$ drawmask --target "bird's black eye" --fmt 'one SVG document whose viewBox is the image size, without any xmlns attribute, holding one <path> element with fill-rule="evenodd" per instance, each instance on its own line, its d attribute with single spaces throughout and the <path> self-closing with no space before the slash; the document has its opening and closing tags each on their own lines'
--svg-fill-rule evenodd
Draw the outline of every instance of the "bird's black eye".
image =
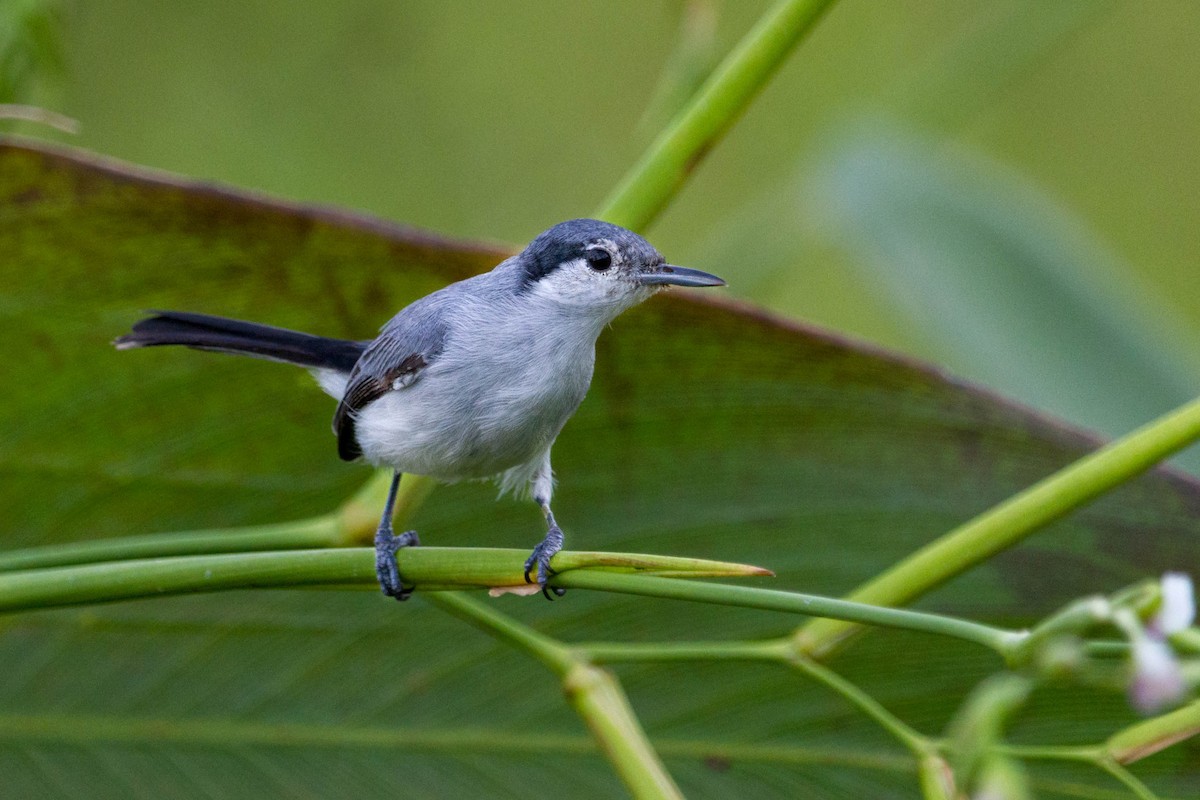
<svg viewBox="0 0 1200 800">
<path fill-rule="evenodd" d="M 604 271 L 611 267 L 612 261 L 612 255 L 607 251 L 600 248 L 595 248 L 587 250 L 585 256 L 589 267 L 596 271 Z"/>
</svg>

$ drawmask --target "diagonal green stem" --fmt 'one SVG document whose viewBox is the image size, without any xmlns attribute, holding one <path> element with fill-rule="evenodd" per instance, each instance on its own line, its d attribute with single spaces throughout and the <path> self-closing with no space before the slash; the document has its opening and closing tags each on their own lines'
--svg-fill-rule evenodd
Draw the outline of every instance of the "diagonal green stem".
<svg viewBox="0 0 1200 800">
<path fill-rule="evenodd" d="M 0 552 L 0 573 L 6 572 L 101 562 L 144 558 L 322 547 L 332 545 L 340 533 L 336 516 L 324 516 L 291 522 L 236 528 L 178 532 L 111 538 Z"/>
<path fill-rule="evenodd" d="M 1140 800 L 1159 800 L 1157 795 L 1128 770 L 1118 763 L 1111 761 L 1101 761 L 1097 765 L 1116 779 L 1132 792 Z"/>
<path fill-rule="evenodd" d="M 1070 761 L 1088 763 L 1102 770 L 1118 780 L 1142 800 L 1156 800 L 1156 795 L 1123 765 L 1149 755 L 1186 737 L 1175 737 L 1159 738 L 1159 731 L 1177 728 L 1175 716 L 1185 709 L 1137 724 L 1111 737 L 1107 743 L 1099 746 L 1056 746 L 996 745 L 994 750 L 1022 759 Z M 1121 737 L 1128 737 L 1125 744 L 1120 743 Z M 1112 745 L 1114 741 L 1118 742 L 1117 748 Z"/>
<path fill-rule="evenodd" d="M 391 469 L 381 469 L 341 506 L 336 515 L 338 529 L 336 537 L 329 543 L 334 546 L 351 546 L 371 544 L 380 519 L 393 474 Z M 438 484 L 433 478 L 405 473 L 402 478 L 394 507 L 393 524 L 399 531 L 407 528 L 417 510 Z"/>
<path fill-rule="evenodd" d="M 962 796 L 957 792 L 952 771 L 944 758 L 936 754 L 929 754 L 918 760 L 918 779 L 924 800 L 957 800 Z"/>
<path fill-rule="evenodd" d="M 852 683 L 823 665 L 801 654 L 794 654 L 788 661 L 794 668 L 836 692 L 899 741 L 918 759 L 934 755 L 935 744 L 889 711 L 879 702 Z"/>
<path fill-rule="evenodd" d="M 953 530 L 852 592 L 846 599 L 882 606 L 900 605 L 910 601 L 980 563 L 1143 472 L 1200 438 L 1200 400 L 1196 400 L 1083 458 Z M 812 656 L 826 657 L 842 645 L 862 628 L 851 622 L 818 620 L 804 626 L 797 634 L 799 645 Z"/>
<path fill-rule="evenodd" d="M 263 525 L 118 537 L 45 546 L 0 552 L 0 572 L 145 558 L 359 545 L 371 543 L 392 475 L 391 470 L 380 470 L 334 513 L 305 519 Z M 416 509 L 436 484 L 433 479 L 405 474 L 397 500 L 394 524 L 399 528 L 406 527 Z"/>
<path fill-rule="evenodd" d="M 1200 734 L 1200 699 L 1168 713 L 1136 723 L 1112 735 L 1103 747 L 1105 754 L 1118 764 L 1130 764 L 1154 754 L 1176 743 Z"/>
<path fill-rule="evenodd" d="M 644 229 L 673 197 L 695 166 L 733 124 L 804 35 L 811 30 L 834 0 L 783 0 L 764 16 L 719 66 L 667 129 L 663 131 L 602 206 L 595 216 L 635 230 Z"/>
<path fill-rule="evenodd" d="M 570 648 L 487 606 L 460 593 L 428 594 L 429 601 L 495 637 L 525 651 L 539 660 L 560 677 L 568 700 L 589 727 L 596 741 L 634 797 L 647 800 L 682 799 L 682 795 L 652 747 L 616 678 L 609 672 L 593 665 Z"/>
<path fill-rule="evenodd" d="M 892 735 L 918 758 L 933 752 L 935 743 L 910 727 L 862 690 L 833 671 L 796 651 L 790 637 L 772 640 L 741 642 L 686 642 L 635 644 L 615 643 L 588 643 L 571 646 L 573 650 L 596 662 L 651 661 L 701 661 L 724 660 L 765 661 L 785 664 L 833 690 Z"/>
<path fill-rule="evenodd" d="M 561 678 L 566 676 L 580 660 L 569 647 L 498 611 L 493 607 L 475 600 L 460 592 L 438 592 L 422 595 L 427 601 L 490 635 L 519 649 L 534 657 Z"/>
</svg>

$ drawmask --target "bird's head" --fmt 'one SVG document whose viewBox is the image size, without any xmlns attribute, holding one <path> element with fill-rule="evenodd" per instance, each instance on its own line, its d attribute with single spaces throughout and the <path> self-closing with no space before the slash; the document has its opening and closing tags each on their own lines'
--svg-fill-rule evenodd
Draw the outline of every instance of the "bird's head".
<svg viewBox="0 0 1200 800">
<path fill-rule="evenodd" d="M 525 287 L 534 294 L 563 304 L 595 309 L 598 313 L 614 315 L 650 297 L 655 291 L 670 285 L 700 287 L 725 285 L 725 280 L 698 270 L 669 265 L 654 247 L 636 233 L 610 223 L 592 219 L 575 219 L 555 225 L 538 236 L 518 257 Z"/>
</svg>

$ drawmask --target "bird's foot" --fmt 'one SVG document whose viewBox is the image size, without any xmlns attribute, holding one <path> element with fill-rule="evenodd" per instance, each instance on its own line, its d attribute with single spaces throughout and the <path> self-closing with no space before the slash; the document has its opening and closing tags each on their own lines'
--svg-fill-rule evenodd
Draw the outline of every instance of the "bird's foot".
<svg viewBox="0 0 1200 800">
<path fill-rule="evenodd" d="M 550 567 L 551 558 L 563 548 L 564 537 L 562 531 L 557 525 L 552 525 L 545 538 L 534 549 L 524 566 L 524 578 L 527 583 L 533 583 L 531 573 L 536 566 L 537 583 L 542 587 L 542 593 L 548 600 L 552 600 L 551 592 L 556 596 L 560 597 L 565 594 L 566 590 L 560 587 L 551 587 L 547 585 L 548 579 L 557 573 Z"/>
<path fill-rule="evenodd" d="M 396 559 L 396 553 L 400 548 L 421 545 L 416 531 L 408 531 L 397 536 L 393 534 L 390 528 L 380 527 L 375 535 L 376 563 L 376 572 L 383 594 L 399 601 L 407 600 L 414 590 L 403 586 Z"/>
</svg>

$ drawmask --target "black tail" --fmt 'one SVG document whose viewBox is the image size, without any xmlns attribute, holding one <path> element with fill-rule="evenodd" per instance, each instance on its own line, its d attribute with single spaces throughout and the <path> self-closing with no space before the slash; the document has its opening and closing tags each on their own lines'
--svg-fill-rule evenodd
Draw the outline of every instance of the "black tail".
<svg viewBox="0 0 1200 800">
<path fill-rule="evenodd" d="M 345 372 L 350 371 L 366 347 L 366 343 L 326 338 L 265 325 L 194 313 L 157 310 L 154 315 L 135 324 L 130 333 L 115 340 L 114 345 L 119 349 L 167 345 L 181 345 L 196 349 L 239 354 L 280 361 L 313 368 L 329 368 Z"/>
</svg>

